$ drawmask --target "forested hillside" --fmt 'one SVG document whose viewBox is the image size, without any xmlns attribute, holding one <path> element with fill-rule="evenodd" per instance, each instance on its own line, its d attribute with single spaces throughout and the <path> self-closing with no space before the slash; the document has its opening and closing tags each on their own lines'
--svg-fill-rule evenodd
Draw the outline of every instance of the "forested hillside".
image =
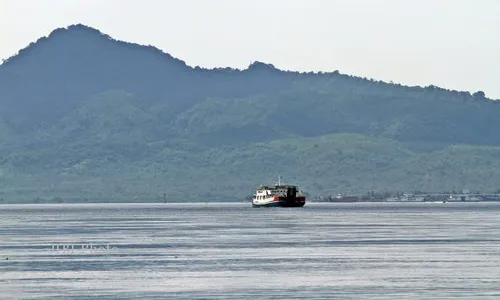
<svg viewBox="0 0 500 300">
<path fill-rule="evenodd" d="M 473 93 L 447 90 L 436 87 L 409 87 L 338 73 L 303 73 L 282 71 L 269 64 L 255 62 L 244 70 L 225 68 L 209 70 L 191 66 L 151 46 L 142 46 L 115 40 L 96 30 L 80 24 L 57 30 L 33 43 L 0 65 L 0 202 L 89 201 L 161 201 L 165 192 L 171 201 L 244 201 L 260 183 L 273 183 L 279 174 L 285 181 L 298 184 L 310 195 L 410 190 L 442 191 L 466 189 L 492 191 L 500 187 L 500 135 L 495 130 L 500 127 L 500 103 L 487 98 L 481 90 Z"/>
</svg>

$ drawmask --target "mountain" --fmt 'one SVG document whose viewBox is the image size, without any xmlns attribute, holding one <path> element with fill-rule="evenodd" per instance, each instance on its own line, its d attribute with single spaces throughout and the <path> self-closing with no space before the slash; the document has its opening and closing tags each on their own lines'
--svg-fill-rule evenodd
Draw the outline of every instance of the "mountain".
<svg viewBox="0 0 500 300">
<path fill-rule="evenodd" d="M 33 43 L 0 65 L 0 202 L 57 201 L 159 201 L 166 192 L 172 200 L 244 200 L 260 183 L 272 183 L 278 175 L 303 187 L 310 195 L 391 190 L 417 190 L 440 191 L 465 188 L 497 190 L 500 160 L 500 138 L 495 129 L 500 127 L 500 103 L 487 98 L 482 91 L 474 93 L 447 90 L 437 87 L 410 87 L 338 73 L 302 73 L 279 70 L 270 64 L 256 62 L 243 70 L 227 68 L 207 69 L 193 67 L 152 46 L 144 46 L 115 40 L 97 30 L 80 24 L 59 29 Z"/>
</svg>

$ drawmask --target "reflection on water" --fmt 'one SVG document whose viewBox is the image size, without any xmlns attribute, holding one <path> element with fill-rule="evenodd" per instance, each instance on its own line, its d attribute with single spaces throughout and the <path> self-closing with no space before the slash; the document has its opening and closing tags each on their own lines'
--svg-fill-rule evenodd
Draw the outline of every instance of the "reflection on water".
<svg viewBox="0 0 500 300">
<path fill-rule="evenodd" d="M 500 203 L 354 203 L 350 204 L 308 204 L 303 208 L 252 208 L 247 204 L 148 204 L 30 205 L 0 205 L 0 298 L 13 299 L 23 298 L 40 299 L 74 298 L 125 299 L 198 299 L 330 299 L 334 298 L 381 299 L 419 298 L 424 299 L 457 299 L 500 298 Z"/>
</svg>

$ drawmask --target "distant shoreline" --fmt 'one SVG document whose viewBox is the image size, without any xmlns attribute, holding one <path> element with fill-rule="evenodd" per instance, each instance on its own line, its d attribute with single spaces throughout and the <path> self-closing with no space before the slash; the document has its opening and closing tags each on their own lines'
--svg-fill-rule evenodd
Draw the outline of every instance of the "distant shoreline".
<svg viewBox="0 0 500 300">
<path fill-rule="evenodd" d="M 251 204 L 251 202 L 233 201 L 186 201 L 184 202 L 180 201 L 176 202 L 172 201 L 167 203 L 159 202 L 64 202 L 60 203 L 56 202 L 34 203 L 32 202 L 4 202 L 0 203 L 0 206 L 17 205 L 37 205 L 41 206 L 48 205 L 46 206 L 65 205 L 154 205 L 159 206 L 166 205 L 164 206 L 173 205 L 189 205 L 212 204 L 227 204 L 232 205 L 237 204 L 246 205 Z M 310 201 L 306 203 L 306 205 L 323 204 L 358 204 L 381 203 L 457 203 L 500 203 L 500 200 L 488 200 L 466 201 L 459 201 L 455 200 L 447 201 L 389 201 L 379 200 L 377 201 L 351 201 L 347 202 L 337 201 Z"/>
</svg>

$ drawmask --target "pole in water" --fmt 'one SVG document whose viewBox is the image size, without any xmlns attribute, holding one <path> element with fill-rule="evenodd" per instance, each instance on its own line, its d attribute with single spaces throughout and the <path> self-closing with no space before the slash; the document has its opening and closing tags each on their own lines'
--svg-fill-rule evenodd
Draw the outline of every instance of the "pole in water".
<svg viewBox="0 0 500 300">
<path fill-rule="evenodd" d="M 164 201 L 162 202 L 166 203 L 167 194 L 165 193 L 163 193 L 163 199 Z"/>
</svg>

